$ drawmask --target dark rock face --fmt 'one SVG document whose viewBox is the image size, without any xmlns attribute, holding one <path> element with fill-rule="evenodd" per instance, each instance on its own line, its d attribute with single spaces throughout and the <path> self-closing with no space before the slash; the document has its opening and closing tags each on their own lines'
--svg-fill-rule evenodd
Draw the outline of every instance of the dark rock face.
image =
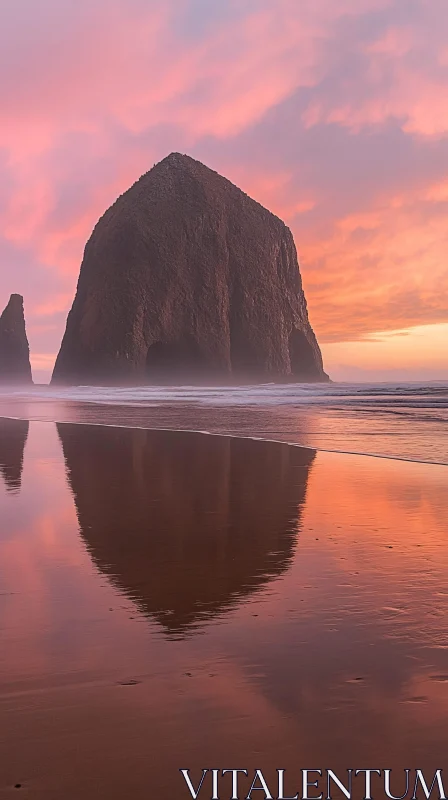
<svg viewBox="0 0 448 800">
<path fill-rule="evenodd" d="M 98 222 L 86 246 L 77 291 L 53 374 L 53 382 L 72 383 L 156 383 L 193 381 L 326 380 L 319 347 L 309 322 L 293 237 L 284 223 L 220 175 L 189 157 L 174 153 L 164 159 L 120 197 Z"/>
<path fill-rule="evenodd" d="M 0 418 L 0 474 L 3 478 L 7 491 L 16 492 L 20 491 L 24 452 L 29 430 L 29 422 L 25 420 L 19 420 L 4 418 Z"/>
<path fill-rule="evenodd" d="M 8 304 L 0 317 L 0 382 L 12 384 L 21 383 L 27 384 L 32 383 L 32 376 L 29 355 L 29 347 L 26 333 L 23 304 L 23 297 L 17 294 L 12 294 Z"/>
<path fill-rule="evenodd" d="M 181 432 L 115 428 L 87 425 L 57 424 L 76 507 L 81 533 L 98 568 L 146 614 L 159 623 L 168 635 L 183 635 L 202 626 L 207 620 L 227 611 L 283 573 L 291 563 L 295 552 L 309 473 L 316 452 L 284 444 Z"/>
</svg>

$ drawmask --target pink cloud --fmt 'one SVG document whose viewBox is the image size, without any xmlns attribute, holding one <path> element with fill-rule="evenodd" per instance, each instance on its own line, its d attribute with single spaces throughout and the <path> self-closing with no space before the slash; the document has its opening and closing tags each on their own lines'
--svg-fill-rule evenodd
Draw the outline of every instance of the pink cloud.
<svg viewBox="0 0 448 800">
<path fill-rule="evenodd" d="M 448 101 L 444 92 L 448 76 L 445 41 L 448 31 L 448 16 L 445 5 L 441 1 L 433 3 L 430 10 L 424 3 L 417 3 L 411 8 L 401 3 L 390 3 L 389 12 L 377 34 L 370 33 L 350 42 L 352 53 L 356 55 L 360 70 L 344 75 L 341 91 L 333 93 L 318 93 L 311 101 L 303 116 L 304 124 L 334 123 L 348 127 L 355 133 L 364 127 L 381 125 L 390 118 L 398 119 L 404 131 L 421 136 L 445 136 L 448 131 Z"/>
</svg>

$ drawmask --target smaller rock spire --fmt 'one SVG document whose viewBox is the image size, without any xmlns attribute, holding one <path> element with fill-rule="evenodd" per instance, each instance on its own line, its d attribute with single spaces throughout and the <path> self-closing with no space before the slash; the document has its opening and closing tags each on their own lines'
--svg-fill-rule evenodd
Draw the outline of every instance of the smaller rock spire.
<svg viewBox="0 0 448 800">
<path fill-rule="evenodd" d="M 29 346 L 26 332 L 23 302 L 23 296 L 16 294 L 12 294 L 8 303 L 0 317 L 0 382 L 4 384 L 32 384 L 32 377 L 29 353 Z"/>
</svg>

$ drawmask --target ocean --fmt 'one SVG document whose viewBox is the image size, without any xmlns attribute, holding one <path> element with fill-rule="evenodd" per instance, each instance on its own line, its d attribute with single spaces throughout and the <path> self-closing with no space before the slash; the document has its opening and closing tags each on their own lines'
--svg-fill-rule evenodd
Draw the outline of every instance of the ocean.
<svg viewBox="0 0 448 800">
<path fill-rule="evenodd" d="M 448 382 L 425 383 L 382 383 L 268 384 L 219 387 L 215 386 L 89 387 L 55 388 L 38 384 L 30 390 L 4 389 L 0 391 L 0 415 L 33 420 L 103 424 L 118 426 L 197 431 L 287 442 L 326 451 L 363 454 L 422 462 L 448 464 Z"/>
</svg>

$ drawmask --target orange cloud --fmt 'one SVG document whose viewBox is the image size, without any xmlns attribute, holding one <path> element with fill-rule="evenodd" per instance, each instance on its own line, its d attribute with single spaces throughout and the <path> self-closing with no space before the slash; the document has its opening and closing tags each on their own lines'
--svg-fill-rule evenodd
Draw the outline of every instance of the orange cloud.
<svg viewBox="0 0 448 800">
<path fill-rule="evenodd" d="M 448 274 L 445 257 L 448 247 L 448 234 L 445 215 L 430 202 L 412 196 L 408 198 L 392 198 L 368 213 L 350 215 L 337 221 L 326 239 L 319 241 L 312 238 L 301 245 L 302 264 L 313 267 L 310 271 L 305 270 L 307 288 L 313 300 L 313 317 L 323 339 L 329 341 L 357 338 L 372 331 L 395 329 L 446 320 L 448 316 L 445 299 L 448 286 Z"/>
</svg>

